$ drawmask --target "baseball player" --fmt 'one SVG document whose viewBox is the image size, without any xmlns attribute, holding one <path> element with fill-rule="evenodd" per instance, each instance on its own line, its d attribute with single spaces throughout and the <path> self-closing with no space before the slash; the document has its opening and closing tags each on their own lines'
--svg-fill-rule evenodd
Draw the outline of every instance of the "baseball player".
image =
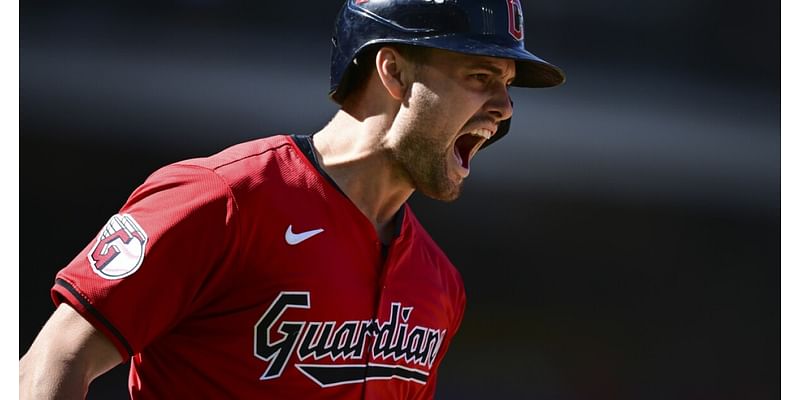
<svg viewBox="0 0 800 400">
<path fill-rule="evenodd" d="M 404 1 L 348 0 L 338 15 L 333 36 L 330 97 L 342 107 L 328 125 L 313 135 L 274 136 L 233 146 L 213 156 L 174 163 L 153 173 L 69 265 L 58 273 L 51 294 L 57 308 L 20 362 L 20 390 L 23 398 L 82 398 L 94 378 L 122 362 L 130 362 L 129 392 L 132 398 L 387 399 L 433 399 L 438 368 L 462 320 L 466 296 L 459 273 L 422 227 L 406 202 L 414 190 L 436 199 L 455 200 L 477 151 L 507 134 L 512 108 L 508 86 L 547 87 L 563 83 L 563 72 L 525 50 L 522 11 L 518 0 Z"/>
</svg>

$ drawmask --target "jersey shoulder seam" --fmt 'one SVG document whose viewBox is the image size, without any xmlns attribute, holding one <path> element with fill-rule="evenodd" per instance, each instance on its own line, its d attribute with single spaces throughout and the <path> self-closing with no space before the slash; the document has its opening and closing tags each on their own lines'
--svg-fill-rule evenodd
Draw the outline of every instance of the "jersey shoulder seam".
<svg viewBox="0 0 800 400">
<path fill-rule="evenodd" d="M 225 189 L 227 198 L 230 198 L 233 205 L 233 211 L 236 215 L 238 220 L 238 215 L 240 215 L 240 208 L 235 194 L 229 182 L 216 171 L 217 167 L 212 168 L 210 167 L 195 164 L 179 162 L 171 165 L 173 167 L 183 167 L 202 170 L 206 171 L 218 179 Z M 240 225 L 237 220 L 235 223 L 237 227 L 237 236 L 241 237 Z"/>
<path fill-rule="evenodd" d="M 214 171 L 216 174 L 216 170 L 217 170 L 235 163 L 251 158 L 260 156 L 264 154 L 272 151 L 276 151 L 284 147 L 288 146 L 293 149 L 289 141 L 283 141 L 285 142 L 272 146 L 271 146 L 256 153 L 250 154 L 231 160 L 213 166 L 205 166 L 192 163 L 193 160 L 186 160 L 175 163 L 178 165 L 195 166 L 208 169 Z M 215 157 L 210 155 L 210 157 L 206 157 L 206 159 Z M 259 139 L 262 140 L 267 140 L 270 138 Z"/>
</svg>

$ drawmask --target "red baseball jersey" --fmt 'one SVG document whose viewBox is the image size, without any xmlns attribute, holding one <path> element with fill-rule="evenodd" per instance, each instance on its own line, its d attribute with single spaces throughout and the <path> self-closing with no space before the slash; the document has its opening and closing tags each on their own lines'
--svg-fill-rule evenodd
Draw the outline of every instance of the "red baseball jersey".
<svg viewBox="0 0 800 400">
<path fill-rule="evenodd" d="M 51 296 L 56 304 L 66 301 L 112 341 L 126 360 L 132 359 L 129 385 L 131 398 L 388 399 L 433 399 L 438 367 L 462 320 L 466 294 L 459 274 L 405 204 L 398 216 L 398 229 L 390 246 L 382 245 L 372 224 L 316 164 L 306 137 L 276 136 L 237 145 L 210 157 L 179 162 L 156 171 L 131 196 L 89 245 L 57 275 Z"/>
</svg>

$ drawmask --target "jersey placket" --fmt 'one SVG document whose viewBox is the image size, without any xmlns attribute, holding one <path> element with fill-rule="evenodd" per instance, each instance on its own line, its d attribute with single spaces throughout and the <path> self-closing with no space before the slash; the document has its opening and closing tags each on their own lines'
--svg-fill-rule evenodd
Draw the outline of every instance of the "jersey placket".
<svg viewBox="0 0 800 400">
<path fill-rule="evenodd" d="M 397 236 L 393 241 L 388 248 L 385 255 L 382 259 L 382 263 L 379 264 L 380 272 L 376 288 L 376 303 L 373 312 L 373 318 L 370 328 L 374 334 L 367 336 L 367 350 L 365 360 L 366 364 L 365 368 L 364 397 L 365 400 L 380 399 L 386 398 L 386 393 L 382 393 L 375 385 L 370 384 L 373 380 L 368 379 L 370 368 L 376 364 L 386 364 L 377 360 L 373 351 L 376 345 L 375 342 L 380 340 L 379 331 L 380 321 L 389 321 L 391 317 L 391 312 L 390 299 L 385 298 L 389 284 L 391 275 L 397 267 L 396 263 L 392 262 L 398 251 L 401 244 L 401 237 Z M 381 251 L 383 246 L 380 241 L 376 241 L 375 244 L 378 251 Z M 387 335 L 386 346 L 390 346 L 392 339 L 391 335 Z"/>
</svg>

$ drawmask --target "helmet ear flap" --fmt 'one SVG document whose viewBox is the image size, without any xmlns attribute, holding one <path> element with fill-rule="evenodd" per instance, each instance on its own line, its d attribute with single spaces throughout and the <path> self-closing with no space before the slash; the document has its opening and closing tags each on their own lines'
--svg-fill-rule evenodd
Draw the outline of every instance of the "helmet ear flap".
<svg viewBox="0 0 800 400">
<path fill-rule="evenodd" d="M 374 66 L 374 60 L 377 52 L 380 47 L 379 45 L 365 46 L 360 52 L 354 55 L 352 60 L 345 66 L 338 84 L 332 90 L 330 96 L 337 104 L 342 105 L 349 94 L 358 90 L 366 81 Z"/>
</svg>

